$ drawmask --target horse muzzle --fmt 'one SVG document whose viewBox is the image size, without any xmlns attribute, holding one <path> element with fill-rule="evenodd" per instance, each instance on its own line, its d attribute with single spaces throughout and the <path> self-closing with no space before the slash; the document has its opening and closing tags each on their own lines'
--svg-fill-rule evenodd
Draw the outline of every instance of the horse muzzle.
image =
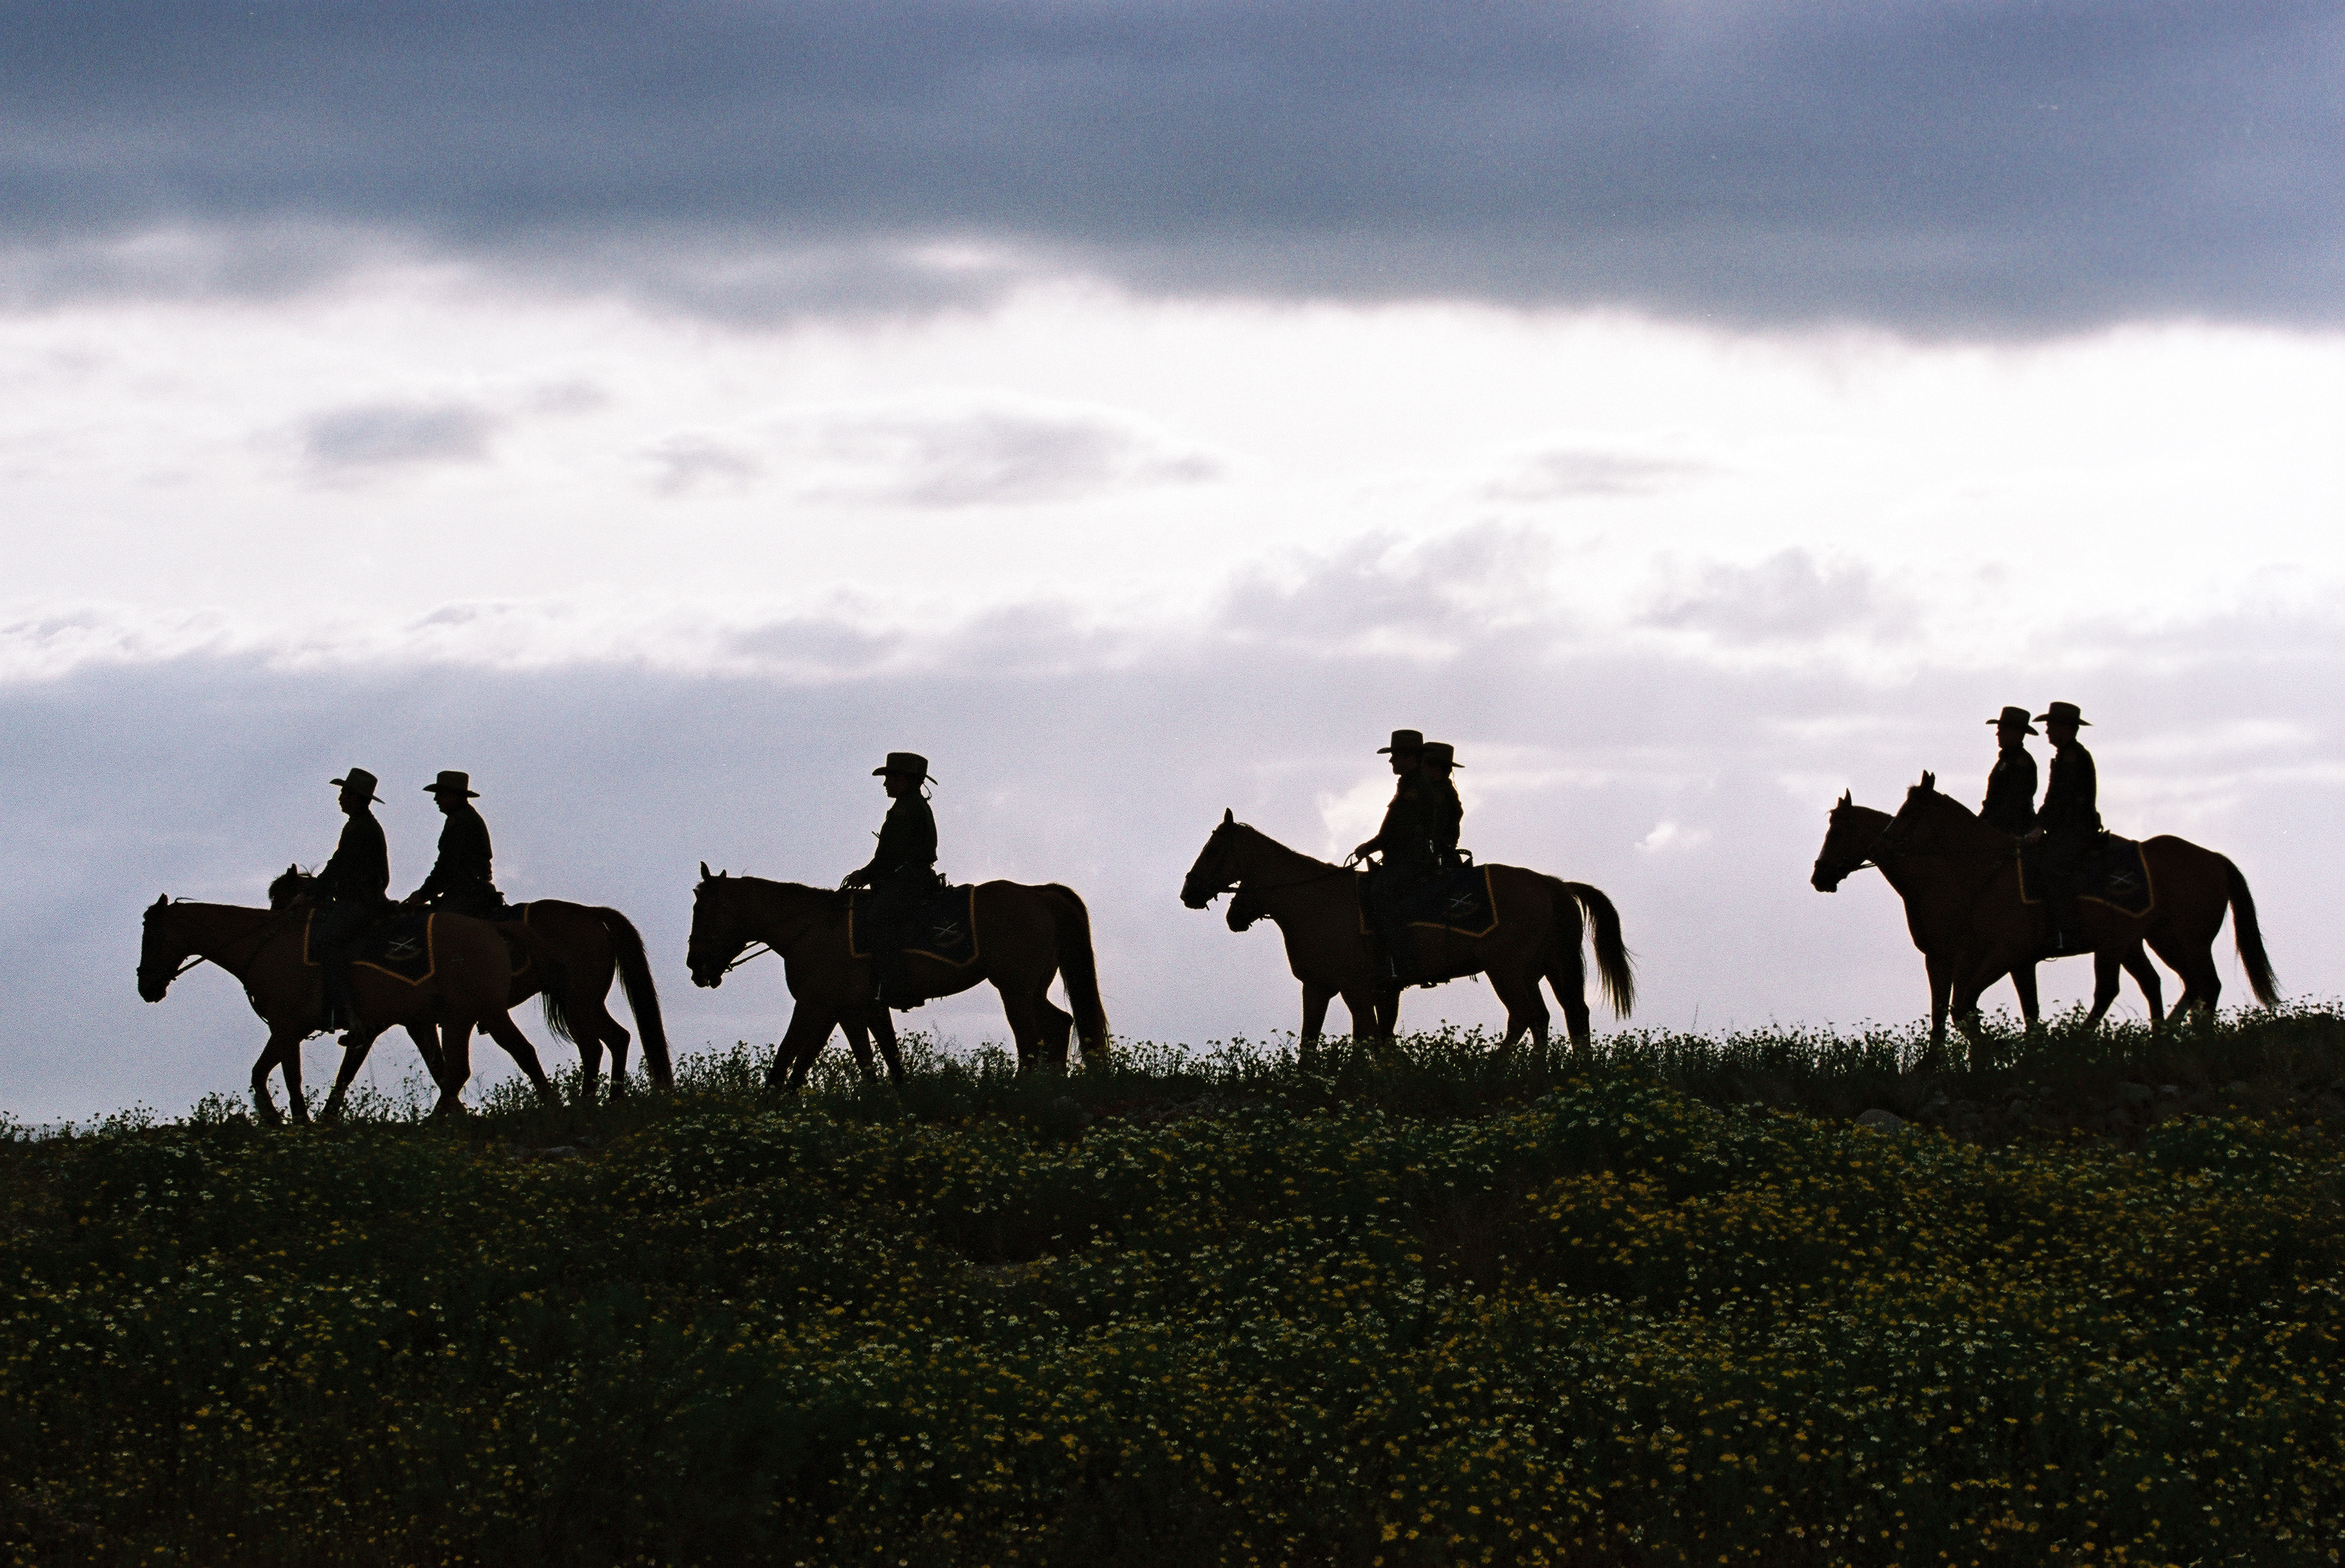
<svg viewBox="0 0 2345 1568">
<path fill-rule="evenodd" d="M 1207 908 L 1222 890 L 1205 886 L 1193 876 L 1184 883 L 1180 896 L 1183 905 L 1193 910 Z"/>
<path fill-rule="evenodd" d="M 169 983 L 168 979 L 157 979 L 142 972 L 137 977 L 137 986 L 138 994 L 143 1000 L 150 1004 L 161 1001 L 167 993 Z"/>
<path fill-rule="evenodd" d="M 1811 883 L 1815 891 L 1828 894 L 1835 892 L 1838 886 L 1847 875 L 1845 871 L 1828 867 L 1820 860 L 1813 868 Z"/>
</svg>

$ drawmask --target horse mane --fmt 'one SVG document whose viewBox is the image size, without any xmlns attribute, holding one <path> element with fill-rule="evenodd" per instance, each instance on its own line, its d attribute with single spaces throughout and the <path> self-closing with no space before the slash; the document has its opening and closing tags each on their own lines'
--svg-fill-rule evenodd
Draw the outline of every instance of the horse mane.
<svg viewBox="0 0 2345 1568">
<path fill-rule="evenodd" d="M 745 875 L 736 875 L 721 871 L 705 876 L 695 887 L 695 897 L 706 892 L 732 888 L 752 891 L 762 894 L 817 898 L 842 907 L 848 895 L 843 890 Z"/>
<path fill-rule="evenodd" d="M 295 864 L 269 882 L 267 891 L 268 905 L 271 910 L 280 909 L 286 900 L 308 891 L 316 879 Z"/>
<path fill-rule="evenodd" d="M 1342 870 L 1341 866 L 1317 858 L 1285 845 L 1249 824 L 1233 822 L 1228 824 L 1228 828 L 1242 832 L 1272 850 L 1317 867 L 1332 870 Z"/>
</svg>

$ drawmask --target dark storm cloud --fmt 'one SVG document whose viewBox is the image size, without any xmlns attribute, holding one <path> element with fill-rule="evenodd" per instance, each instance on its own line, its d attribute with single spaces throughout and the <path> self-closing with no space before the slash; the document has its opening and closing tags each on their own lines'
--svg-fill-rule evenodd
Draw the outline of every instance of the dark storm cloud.
<svg viewBox="0 0 2345 1568">
<path fill-rule="evenodd" d="M 15 6 L 0 63 L 0 210 L 15 249 L 0 286 L 22 302 L 86 291 L 277 291 L 329 271 L 319 234 L 475 258 L 722 319 L 984 304 L 1025 275 L 1081 271 L 1144 290 L 1261 296 L 1603 303 L 1761 324 L 1852 318 L 1923 332 L 2027 332 L 2165 314 L 2333 324 L 2344 278 L 2344 14 L 2330 4 L 1590 4 L 1147 3 L 447 5 L 306 3 Z"/>
</svg>

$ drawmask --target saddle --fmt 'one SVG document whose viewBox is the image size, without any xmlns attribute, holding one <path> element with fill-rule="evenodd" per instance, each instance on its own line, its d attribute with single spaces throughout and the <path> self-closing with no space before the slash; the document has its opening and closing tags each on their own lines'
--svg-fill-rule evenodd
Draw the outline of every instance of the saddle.
<svg viewBox="0 0 2345 1568">
<path fill-rule="evenodd" d="M 371 968 L 414 986 L 429 982 L 436 972 L 437 911 L 400 910 L 361 932 L 348 946 L 349 963 Z M 303 962 L 310 966 L 322 966 L 311 948 L 311 925 L 318 911 L 311 909 L 303 915 Z M 508 946 L 512 973 L 517 976 L 528 969 L 534 960 L 527 951 Z M 519 921 L 526 925 L 530 905 L 506 905 L 501 912 L 505 923 Z"/>
<path fill-rule="evenodd" d="M 2076 895 L 2080 899 L 2102 904 L 2132 917 L 2145 916 L 2156 907 L 2154 889 L 2140 843 L 2104 832 L 2095 838 L 2074 866 Z M 2025 904 L 2040 905 L 2055 894 L 2054 880 L 2044 862 L 2043 845 L 2022 844 L 2016 851 L 2022 900 Z"/>
<path fill-rule="evenodd" d="M 1404 896 L 1399 906 L 1402 916 L 1407 925 L 1451 931 L 1468 937 L 1485 937 L 1497 928 L 1498 920 L 1487 867 L 1465 863 L 1452 866 L 1423 883 Z M 1375 935 L 1368 902 L 1368 877 L 1363 874 L 1355 884 L 1361 935 Z"/>
<path fill-rule="evenodd" d="M 901 951 L 929 957 L 955 967 L 966 967 L 978 962 L 980 954 L 975 924 L 974 885 L 943 887 L 934 897 L 923 903 L 904 926 L 907 937 Z M 851 957 L 869 957 L 868 944 L 858 934 L 857 916 L 865 894 L 859 890 L 848 894 L 848 945 Z"/>
<path fill-rule="evenodd" d="M 349 960 L 353 966 L 363 966 L 414 986 L 429 982 L 436 971 L 436 913 L 406 910 L 378 922 L 362 931 L 347 947 Z M 302 955 L 305 965 L 320 967 L 323 961 L 311 951 L 311 932 L 317 911 L 313 909 L 303 913 Z"/>
</svg>

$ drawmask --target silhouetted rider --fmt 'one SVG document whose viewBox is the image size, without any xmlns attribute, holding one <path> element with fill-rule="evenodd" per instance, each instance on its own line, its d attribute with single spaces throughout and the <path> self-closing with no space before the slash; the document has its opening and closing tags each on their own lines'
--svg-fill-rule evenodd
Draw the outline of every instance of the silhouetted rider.
<svg viewBox="0 0 2345 1568">
<path fill-rule="evenodd" d="M 492 919 L 508 916 L 504 900 L 492 883 L 492 845 L 484 821 L 470 802 L 479 796 L 470 789 L 468 773 L 443 769 L 433 783 L 425 786 L 447 819 L 439 838 L 434 866 L 424 883 L 404 901 L 409 905 L 424 905 L 444 912 Z"/>
<path fill-rule="evenodd" d="M 929 782 L 927 759 L 918 754 L 888 753 L 884 766 L 875 770 L 892 802 L 878 836 L 878 847 L 872 861 L 844 877 L 841 887 L 869 889 L 855 913 L 858 934 L 875 965 L 875 998 L 888 1007 L 906 1009 L 918 1006 L 921 998 L 910 987 L 904 948 L 911 921 L 939 885 L 934 868 L 939 845 L 935 819 L 921 785 Z"/>
<path fill-rule="evenodd" d="M 2035 824 L 2035 799 L 2038 774 L 2034 758 L 2024 744 L 2024 738 L 2036 734 L 2023 706 L 2005 705 L 1999 717 L 1986 722 L 1996 728 L 1999 754 L 1989 777 L 1986 794 L 1978 814 L 1989 825 L 2016 836 L 2025 835 Z"/>
<path fill-rule="evenodd" d="M 1371 916 L 1386 949 L 1390 977 L 1404 984 L 1423 973 L 1402 906 L 1406 895 L 1423 885 L 1436 871 L 1430 805 L 1419 769 L 1425 744 L 1420 731 L 1396 729 L 1379 754 L 1387 754 L 1398 782 L 1377 834 L 1354 849 L 1351 859 L 1359 861 L 1375 853 L 1382 863 L 1370 875 L 1368 893 Z"/>
<path fill-rule="evenodd" d="M 348 950 L 360 935 L 387 910 L 390 876 L 385 836 L 368 807 L 379 800 L 374 792 L 378 778 L 363 768 L 350 768 L 345 778 L 330 781 L 340 790 L 339 804 L 348 818 L 332 855 L 316 877 L 311 891 L 320 905 L 310 922 L 310 948 L 323 968 L 327 1028 L 347 1028 L 356 1022 L 348 974 Z"/>
<path fill-rule="evenodd" d="M 2055 753 L 2035 828 L 2027 836 L 2028 842 L 2043 842 L 2041 865 L 2050 884 L 2046 890 L 2053 906 L 2055 952 L 2082 950 L 2077 880 L 2082 860 L 2103 831 L 2096 807 L 2096 772 L 2092 756 L 2077 741 L 2077 729 L 2087 724 L 2075 703 L 2056 702 L 2035 721 L 2044 723 Z"/>
<path fill-rule="evenodd" d="M 1457 865 L 1463 806 L 1450 775 L 1457 766 L 1453 746 L 1448 743 L 1426 742 L 1420 754 L 1419 771 L 1424 796 L 1427 834 L 1436 870 L 1445 872 Z"/>
</svg>

